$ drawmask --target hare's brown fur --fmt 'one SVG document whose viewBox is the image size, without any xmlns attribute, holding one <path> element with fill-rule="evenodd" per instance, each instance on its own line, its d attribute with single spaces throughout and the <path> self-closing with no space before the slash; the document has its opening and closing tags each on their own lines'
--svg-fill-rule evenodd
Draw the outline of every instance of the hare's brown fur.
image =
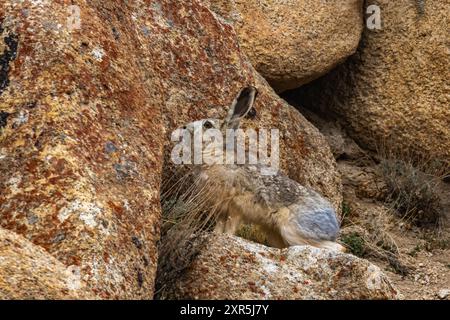
<svg viewBox="0 0 450 320">
<path fill-rule="evenodd" d="M 196 165 L 193 173 L 200 177 L 198 183 L 206 185 L 213 183 L 218 186 L 219 193 L 214 197 L 217 202 L 217 223 L 214 231 L 234 234 L 242 223 L 259 225 L 266 233 L 272 245 L 278 247 L 307 244 L 315 246 L 337 250 L 343 250 L 343 247 L 335 242 L 339 231 L 339 227 L 334 210 L 329 202 L 315 191 L 301 185 L 279 172 L 272 175 L 263 175 L 260 170 L 264 165 L 212 164 L 214 165 Z M 204 119 L 186 125 L 185 129 L 192 131 L 207 126 L 224 131 L 228 129 L 237 129 L 241 118 L 245 116 L 251 108 L 256 97 L 256 89 L 252 87 L 246 87 L 240 92 L 234 101 L 226 119 L 222 121 L 215 119 Z M 210 153 L 204 153 L 203 157 L 213 157 Z"/>
</svg>

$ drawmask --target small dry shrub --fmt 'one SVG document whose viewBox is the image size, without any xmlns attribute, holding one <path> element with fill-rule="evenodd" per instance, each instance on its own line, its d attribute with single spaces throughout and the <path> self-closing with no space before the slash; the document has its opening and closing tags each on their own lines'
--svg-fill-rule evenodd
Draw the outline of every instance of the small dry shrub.
<svg viewBox="0 0 450 320">
<path fill-rule="evenodd" d="M 343 218 L 341 231 L 340 242 L 347 248 L 349 252 L 359 257 L 367 258 L 371 257 L 388 262 L 395 272 L 404 275 L 408 273 L 408 268 L 402 262 L 397 244 L 393 237 L 389 231 L 392 226 L 392 216 L 388 208 L 375 205 L 352 206 L 346 202 L 345 206 L 347 213 Z"/>
<path fill-rule="evenodd" d="M 444 218 L 444 214 L 441 201 L 442 197 L 440 185 L 449 171 L 447 165 L 437 160 L 412 157 L 407 154 L 392 151 L 384 147 L 379 153 L 380 157 L 380 168 L 389 192 L 386 202 L 397 214 L 401 219 L 420 227 L 441 227 Z"/>
</svg>

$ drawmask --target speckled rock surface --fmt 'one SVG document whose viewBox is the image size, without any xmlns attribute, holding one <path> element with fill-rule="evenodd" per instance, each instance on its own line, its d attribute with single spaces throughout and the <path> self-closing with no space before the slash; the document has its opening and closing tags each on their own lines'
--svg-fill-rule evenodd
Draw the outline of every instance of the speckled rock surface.
<svg viewBox="0 0 450 320">
<path fill-rule="evenodd" d="M 378 267 L 367 261 L 348 254 L 339 253 L 307 246 L 299 246 L 281 250 L 270 248 L 257 244 L 248 242 L 240 238 L 226 235 L 212 235 L 207 246 L 195 260 L 190 268 L 181 278 L 176 280 L 166 292 L 169 298 L 183 299 L 267 299 L 271 300 L 282 299 L 396 299 L 402 297 Z"/>
<path fill-rule="evenodd" d="M 154 72 L 152 52 L 145 52 L 146 46 L 139 43 L 146 36 L 139 32 L 138 22 L 132 19 L 134 9 L 120 1 L 80 1 L 82 29 L 70 32 L 67 27 L 68 9 L 64 2 L 44 1 L 2 1 L 0 46 L 3 58 L 0 104 L 2 119 L 0 134 L 0 226 L 16 232 L 46 250 L 68 268 L 76 268 L 93 293 L 102 298 L 152 298 L 157 255 L 155 243 L 159 236 L 159 186 L 163 138 L 161 134 L 163 129 L 161 111 L 162 99 L 149 75 Z"/>
<path fill-rule="evenodd" d="M 434 160 L 439 159 L 450 164 L 450 102 L 448 78 L 450 61 L 448 42 L 448 26 L 450 22 L 448 11 L 450 2 L 435 0 L 424 1 L 423 14 L 418 6 L 419 1 L 404 0 L 400 1 L 380 0 L 382 1 L 367 1 L 366 5 L 377 4 L 381 7 L 382 29 L 374 31 L 365 30 L 360 48 L 354 56 L 328 75 L 315 82 L 300 89 L 299 101 L 303 104 L 327 114 L 335 113 L 350 133 L 361 145 L 373 148 L 384 144 L 405 150 L 411 154 L 420 155 Z"/>
<path fill-rule="evenodd" d="M 167 32 L 157 36 L 152 34 L 162 55 L 161 60 L 156 61 L 161 69 L 166 70 L 162 82 L 166 89 L 163 93 L 165 98 L 163 109 L 164 124 L 169 134 L 174 129 L 192 121 L 208 117 L 224 119 L 233 100 L 242 87 L 250 84 L 255 86 L 259 92 L 255 105 L 256 116 L 243 122 L 242 127 L 280 129 L 280 166 L 292 178 L 305 185 L 312 187 L 330 200 L 339 212 L 342 201 L 340 176 L 337 171 L 335 162 L 328 144 L 322 134 L 295 109 L 278 96 L 259 73 L 253 68 L 245 53 L 241 49 L 233 27 L 229 24 L 220 20 L 206 7 L 195 1 L 179 1 L 169 6 L 163 6 L 165 19 L 172 19 L 174 24 Z"/>
<path fill-rule="evenodd" d="M 363 19 L 362 0 L 334 0 L 330 1 L 302 0 L 279 1 L 269 0 L 204 0 L 210 3 L 210 8 L 235 26 L 243 49 L 248 55 L 253 65 L 271 84 L 278 91 L 296 88 L 326 73 L 350 55 L 355 52 L 359 42 L 363 26 Z"/>
<path fill-rule="evenodd" d="M 143 299 L 152 298 L 156 260 L 156 242 L 159 236 L 160 205 L 159 190 L 164 145 L 171 130 L 185 123 L 207 116 L 224 116 L 235 95 L 242 86 L 253 83 L 259 90 L 256 119 L 248 120 L 246 126 L 276 128 L 281 130 L 281 166 L 291 177 L 314 188 L 329 198 L 337 208 L 341 202 L 341 185 L 335 162 L 323 136 L 293 108 L 279 98 L 253 68 L 240 48 L 233 27 L 221 21 L 205 6 L 197 1 L 79 1 L 81 29 L 69 30 L 66 21 L 73 13 L 61 2 L 44 0 L 19 3 L 15 1 L 2 1 L 0 49 L 2 67 L 0 75 L 0 226 L 24 236 L 33 243 L 42 247 L 67 267 L 79 268 L 82 279 L 95 294 L 102 298 L 120 298 Z"/>
<path fill-rule="evenodd" d="M 79 271 L 75 268 L 68 268 L 41 248 L 35 245 L 13 232 L 0 228 L 0 300 L 11 299 L 95 299 L 95 296 L 87 291 L 85 283 L 81 281 Z"/>
</svg>

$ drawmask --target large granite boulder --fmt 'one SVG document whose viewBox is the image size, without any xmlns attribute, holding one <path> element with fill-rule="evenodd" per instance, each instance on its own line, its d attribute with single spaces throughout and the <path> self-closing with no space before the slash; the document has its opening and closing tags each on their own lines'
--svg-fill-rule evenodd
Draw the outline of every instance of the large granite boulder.
<svg viewBox="0 0 450 320">
<path fill-rule="evenodd" d="M 179 299 L 266 299 L 270 300 L 285 299 L 396 299 L 401 296 L 380 269 L 366 260 L 361 259 L 352 255 L 306 246 L 296 246 L 281 250 L 267 247 L 232 236 L 226 235 L 211 235 L 206 245 L 183 275 L 168 285 L 165 289 L 164 294 L 166 298 Z"/>
<path fill-rule="evenodd" d="M 82 280 L 78 269 L 73 267 L 67 267 L 43 249 L 35 245 L 13 232 L 0 228 L 0 300 L 11 299 L 95 299 L 95 295 L 90 292 Z"/>
<path fill-rule="evenodd" d="M 300 89 L 296 99 L 302 104 L 328 115 L 335 114 L 351 135 L 360 145 L 382 150 L 386 147 L 409 156 L 423 158 L 432 165 L 437 165 L 439 161 L 450 166 L 450 102 L 448 86 L 448 72 L 450 63 L 448 41 L 448 28 L 449 22 L 448 1 L 431 0 L 427 1 L 408 1 L 370 0 L 365 5 L 378 5 L 381 11 L 381 30 L 365 30 L 361 44 L 356 54 L 345 63 L 321 79 Z"/>
<path fill-rule="evenodd" d="M 76 8 L 49 0 L 17 2 L 7 0 L 0 15 L 0 78 L 0 226 L 15 232 L 46 251 L 68 268 L 76 268 L 90 291 L 100 298 L 118 298 L 143 299 L 152 298 L 157 258 L 156 243 L 159 237 L 160 211 L 159 191 L 164 145 L 172 129 L 184 123 L 207 116 L 224 116 L 235 95 L 242 86 L 249 84 L 257 86 L 260 92 L 256 106 L 256 118 L 247 120 L 247 126 L 281 129 L 281 167 L 293 178 L 316 189 L 331 200 L 338 210 L 341 202 L 341 183 L 332 154 L 323 136 L 297 111 L 277 96 L 265 81 L 253 68 L 239 46 L 232 26 L 222 22 L 205 6 L 197 1 L 79 1 Z"/>
<path fill-rule="evenodd" d="M 322 1 L 310 0 L 275 1 L 269 0 L 207 0 L 212 10 L 235 26 L 242 47 L 255 67 L 270 83 L 278 92 L 299 87 L 325 74 L 356 51 L 363 27 L 363 0 Z"/>
</svg>

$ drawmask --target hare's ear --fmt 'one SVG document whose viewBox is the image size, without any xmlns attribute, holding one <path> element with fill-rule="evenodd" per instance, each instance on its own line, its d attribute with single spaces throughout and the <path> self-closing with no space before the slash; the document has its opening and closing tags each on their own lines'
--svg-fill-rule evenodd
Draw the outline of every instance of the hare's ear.
<svg viewBox="0 0 450 320">
<path fill-rule="evenodd" d="M 234 100 L 231 106 L 228 114 L 224 122 L 224 127 L 232 129 L 238 129 L 240 121 L 250 110 L 252 108 L 257 95 L 257 90 L 254 86 L 249 86 L 242 89 Z"/>
</svg>

